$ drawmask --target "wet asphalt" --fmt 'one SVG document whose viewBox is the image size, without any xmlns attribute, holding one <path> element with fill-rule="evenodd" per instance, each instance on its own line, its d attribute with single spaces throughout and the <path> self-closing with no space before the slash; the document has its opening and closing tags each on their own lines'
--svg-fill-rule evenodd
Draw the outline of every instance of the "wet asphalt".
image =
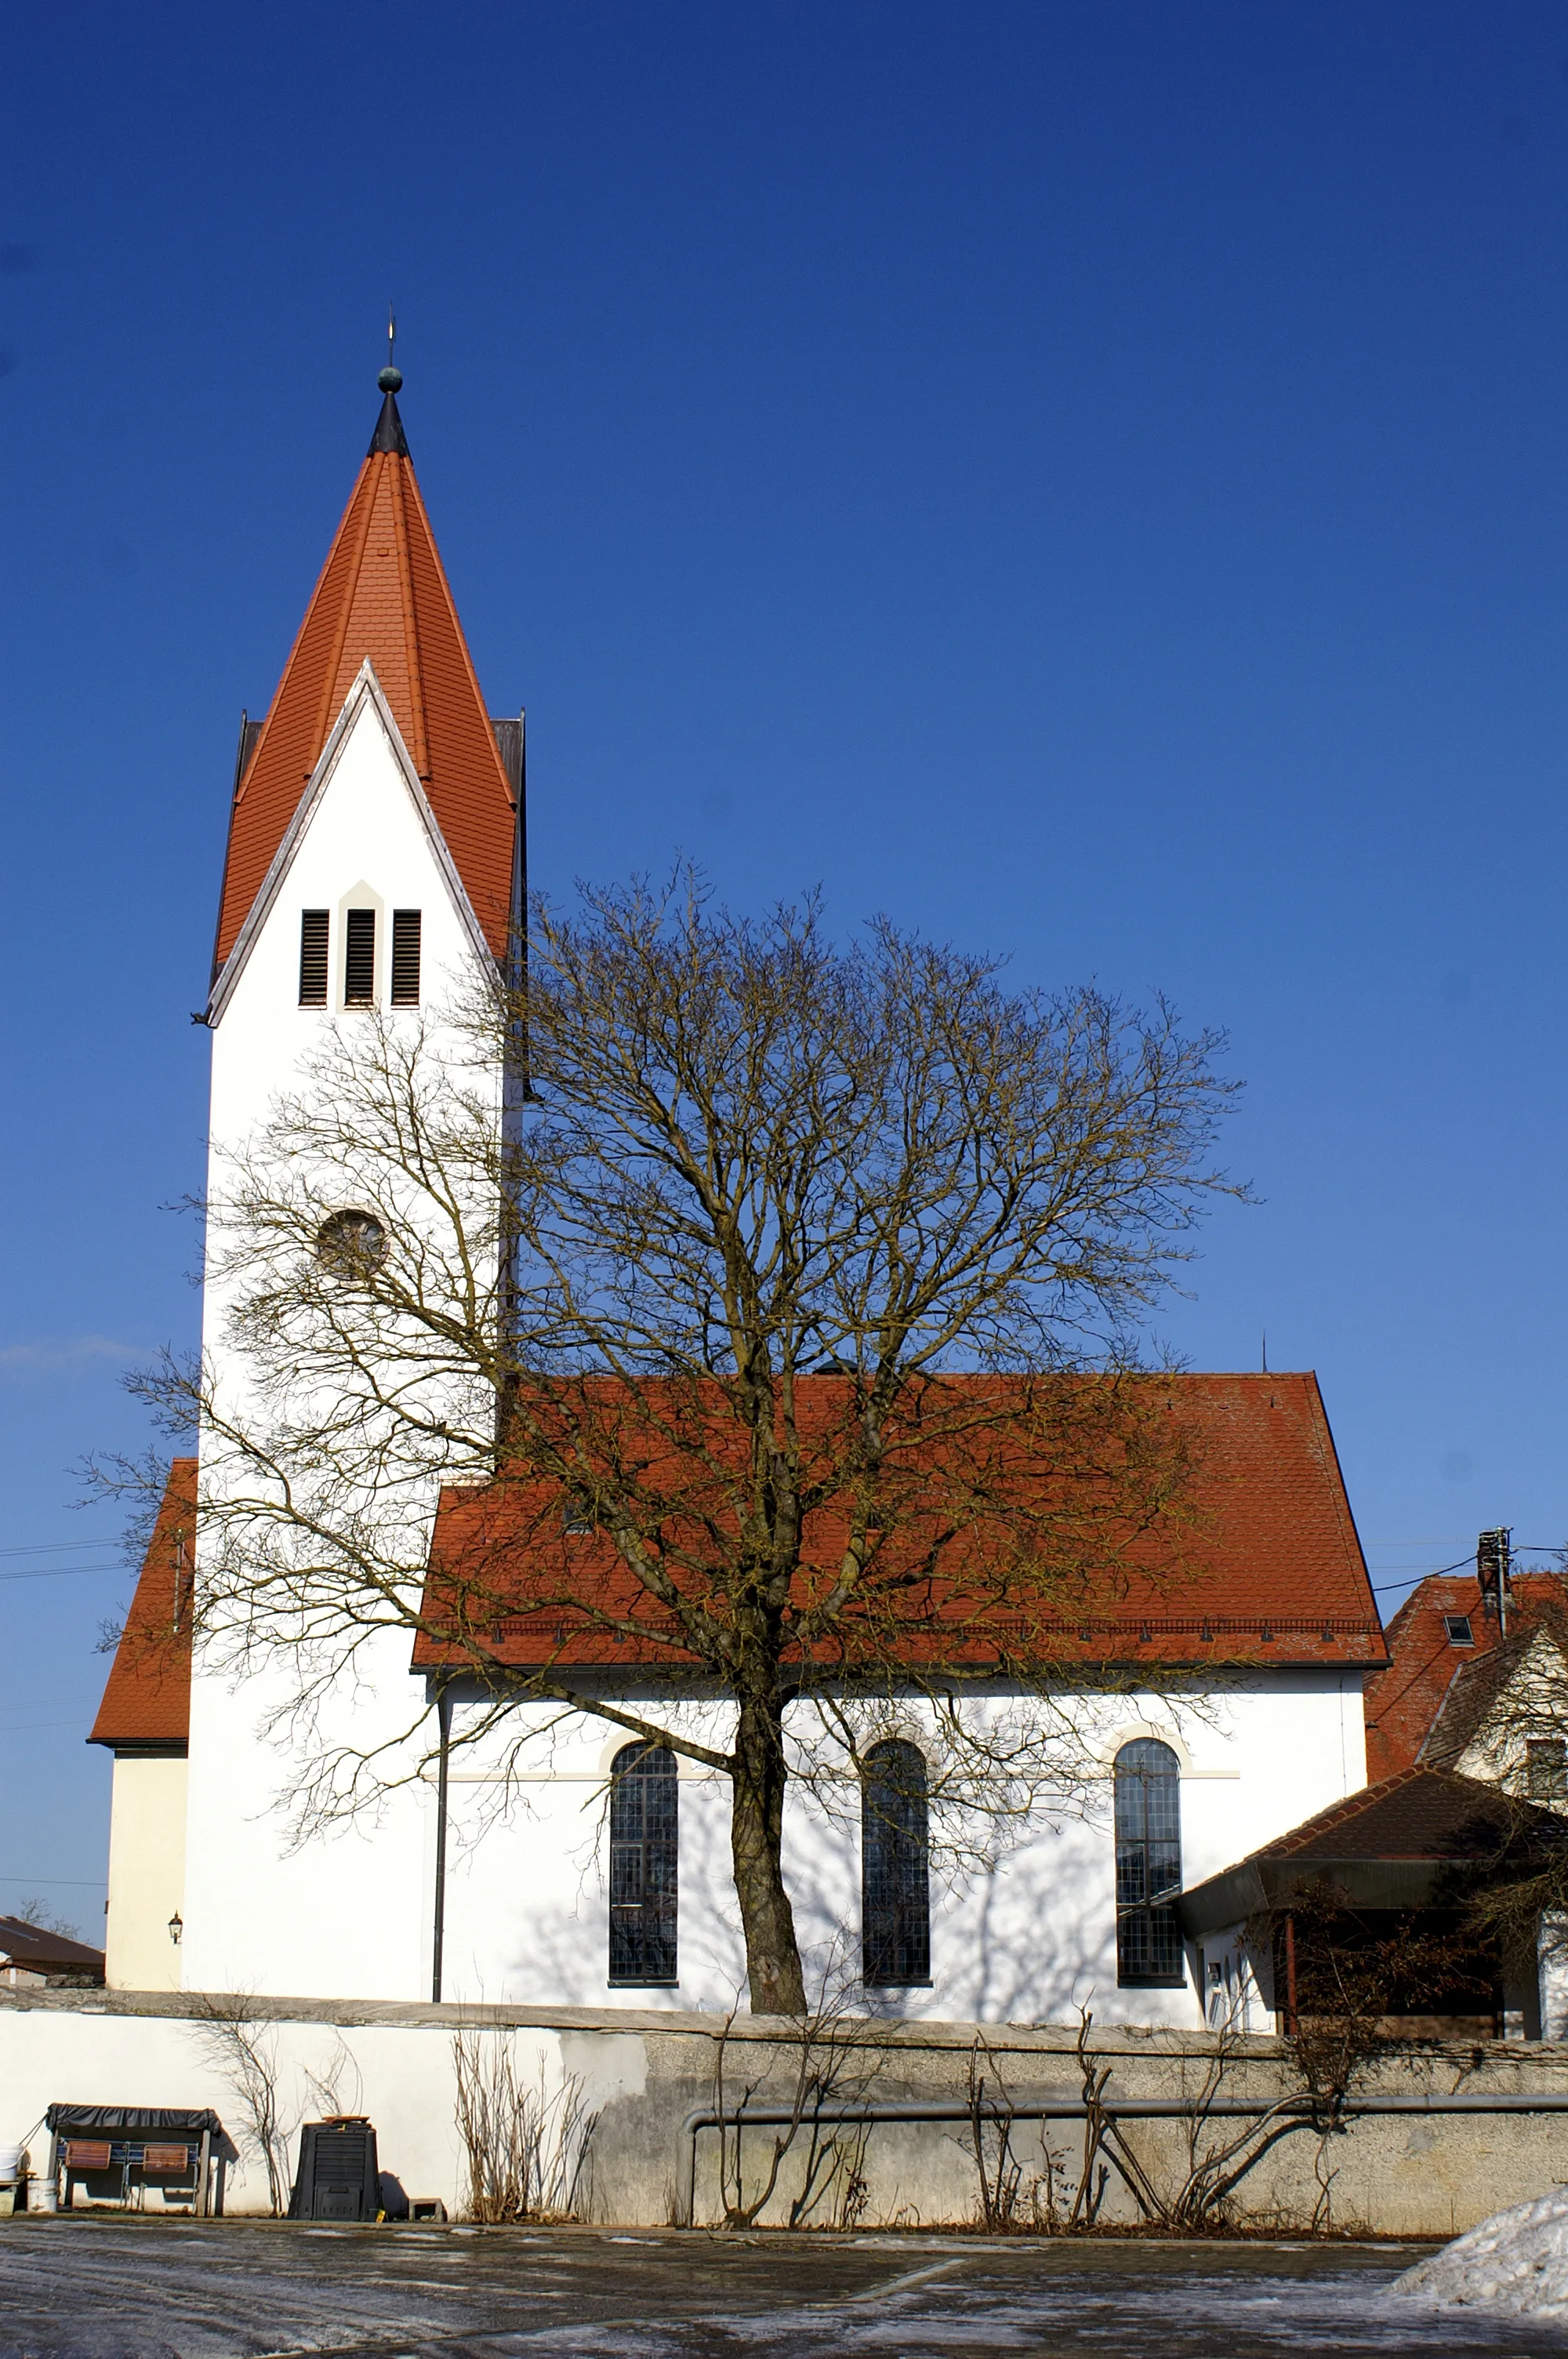
<svg viewBox="0 0 1568 2359">
<path fill-rule="evenodd" d="M 1098 2359 L 1262 2359 L 1309 2352 L 1444 2354 L 1563 2352 L 1564 2331 L 1420 2310 L 1388 2297 L 1389 2285 L 1426 2246 L 994 2241 L 932 2235 L 840 2237 L 438 2227 L 324 2228 L 288 2223 L 29 2215 L 0 2223 L 0 2359 L 265 2359 L 265 2354 L 338 2354 L 344 2359 L 500 2359 L 500 2354 L 561 2354 L 564 2359 L 918 2359 L 976 2354 L 1094 2354 Z"/>
</svg>

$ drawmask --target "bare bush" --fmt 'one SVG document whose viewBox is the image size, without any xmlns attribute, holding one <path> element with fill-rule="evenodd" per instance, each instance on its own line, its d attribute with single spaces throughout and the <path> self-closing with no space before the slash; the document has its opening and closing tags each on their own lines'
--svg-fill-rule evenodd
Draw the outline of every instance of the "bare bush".
<svg viewBox="0 0 1568 2359">
<path fill-rule="evenodd" d="M 883 2062 L 869 2027 L 849 2017 L 849 1977 L 830 1970 L 817 2009 L 794 2019 L 774 2042 L 745 2042 L 739 2051 L 754 2069 L 737 2085 L 730 2065 L 735 2009 L 727 2017 L 716 2047 L 715 2111 L 719 2117 L 720 2194 L 726 2227 L 752 2226 L 786 2185 L 788 2227 L 803 2227 L 822 2212 L 836 2228 L 856 2225 L 867 2204 L 864 2158 L 870 2124 L 823 2119 L 827 2110 L 866 2100 Z M 788 2095 L 776 2106 L 789 2116 L 783 2125 L 748 2124 L 747 2111 L 777 2077 L 781 2062 L 788 2075 Z"/>
<path fill-rule="evenodd" d="M 198 1999 L 198 2037 L 208 2060 L 232 2090 L 240 2112 L 238 2146 L 243 2155 L 247 2151 L 265 2165 L 272 2216 L 280 2216 L 287 2211 L 290 2184 L 287 2150 L 294 2125 L 286 2123 L 280 2106 L 276 2029 L 251 2013 L 250 1993 L 204 1994 Z"/>
<path fill-rule="evenodd" d="M 532 2081 L 520 2069 L 512 2033 L 461 2030 L 453 2036 L 458 2123 L 469 2163 L 469 2218 L 485 2223 L 568 2221 L 576 2217 L 579 2188 L 598 2114 L 587 2106 L 580 2075 L 568 2074 L 551 2087 L 543 2058 Z"/>
</svg>

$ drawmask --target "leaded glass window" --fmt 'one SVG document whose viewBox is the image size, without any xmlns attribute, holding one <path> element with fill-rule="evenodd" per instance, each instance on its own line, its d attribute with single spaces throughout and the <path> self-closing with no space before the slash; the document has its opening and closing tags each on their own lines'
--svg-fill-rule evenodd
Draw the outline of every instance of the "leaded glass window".
<svg viewBox="0 0 1568 2359">
<path fill-rule="evenodd" d="M 1115 1815 L 1118 1981 L 1123 1986 L 1182 1986 L 1184 1982 L 1182 1939 L 1175 1901 L 1182 1886 L 1179 1766 L 1173 1749 L 1156 1739 L 1137 1739 L 1121 1747 L 1115 1760 Z"/>
<path fill-rule="evenodd" d="M 675 1756 L 667 1748 L 639 1742 L 622 1748 L 612 1762 L 610 1813 L 609 1980 L 613 1984 L 673 1984 L 676 1978 L 678 1832 L 678 1788 Z"/>
<path fill-rule="evenodd" d="M 928 1984 L 930 1979 L 927 1764 L 919 1749 L 910 1743 L 890 1740 L 872 1746 L 865 1757 L 862 1779 L 862 1978 L 868 1987 L 895 1987 Z"/>
</svg>

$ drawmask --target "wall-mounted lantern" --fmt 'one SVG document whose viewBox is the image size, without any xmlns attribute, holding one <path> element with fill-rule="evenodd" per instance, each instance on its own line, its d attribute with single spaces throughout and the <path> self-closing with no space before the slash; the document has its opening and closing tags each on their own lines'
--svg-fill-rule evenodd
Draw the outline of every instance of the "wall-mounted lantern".
<svg viewBox="0 0 1568 2359">
<path fill-rule="evenodd" d="M 171 1943 L 178 1946 L 181 1943 L 183 1930 L 182 1919 L 178 1909 L 168 1921 L 168 1930 Z"/>
</svg>

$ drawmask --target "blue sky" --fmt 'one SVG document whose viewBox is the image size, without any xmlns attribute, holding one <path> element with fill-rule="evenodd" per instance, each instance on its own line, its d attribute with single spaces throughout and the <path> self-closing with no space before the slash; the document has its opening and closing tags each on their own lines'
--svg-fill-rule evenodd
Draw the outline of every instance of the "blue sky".
<svg viewBox="0 0 1568 2359">
<path fill-rule="evenodd" d="M 129 1359 L 197 1332 L 190 1229 L 161 1207 L 200 1182 L 207 1042 L 200 1030 L 237 717 L 265 707 L 373 423 L 385 304 L 396 298 L 411 448 L 492 710 L 528 705 L 534 873 L 552 888 L 692 853 L 742 905 L 822 882 L 845 926 L 872 910 L 1012 953 L 1021 979 L 1170 993 L 1193 1023 L 1226 1027 L 1247 1093 L 1230 1153 L 1263 1201 L 1217 1216 L 1164 1334 L 1195 1364 L 1316 1366 L 1379 1581 L 1452 1561 L 1495 1522 L 1543 1545 L 1568 1534 L 1563 934 L 1568 499 L 1568 5 L 498 5 L 93 8 L 18 0 L 0 38 L 0 747 L 5 800 L 4 1270 L 0 1349 L 0 1767 L 14 1801 L 0 1852 L 0 1910 L 30 1890 L 99 1922 L 109 1765 L 81 1742 L 104 1669 L 94 1636 L 125 1597 L 103 1513 L 72 1514 L 74 1460 L 144 1432 L 116 1378 Z"/>
</svg>

